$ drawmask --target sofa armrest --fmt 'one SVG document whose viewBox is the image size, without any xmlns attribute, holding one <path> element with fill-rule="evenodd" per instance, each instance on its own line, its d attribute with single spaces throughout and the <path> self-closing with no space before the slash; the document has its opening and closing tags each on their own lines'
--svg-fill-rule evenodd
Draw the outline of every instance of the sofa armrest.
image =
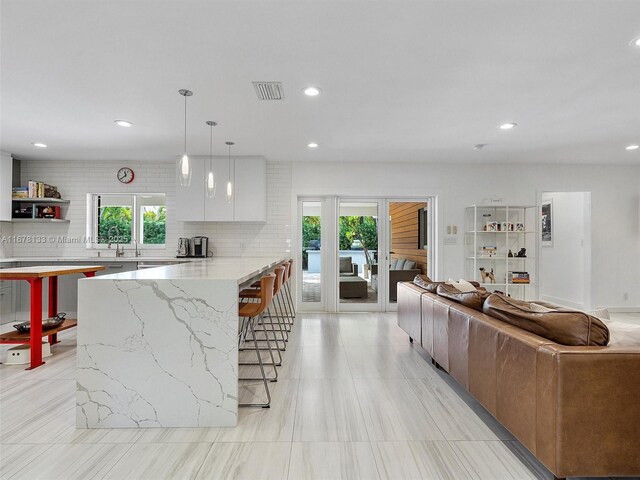
<svg viewBox="0 0 640 480">
<path fill-rule="evenodd" d="M 358 276 L 358 264 L 355 263 L 352 265 L 353 269 L 353 274 L 354 276 Z"/>
<path fill-rule="evenodd" d="M 640 474 L 640 428 L 640 349 L 613 347 L 570 347 L 547 343 L 538 349 L 537 371 L 536 428 L 536 455 L 557 477 L 590 476 L 634 476 Z"/>
</svg>

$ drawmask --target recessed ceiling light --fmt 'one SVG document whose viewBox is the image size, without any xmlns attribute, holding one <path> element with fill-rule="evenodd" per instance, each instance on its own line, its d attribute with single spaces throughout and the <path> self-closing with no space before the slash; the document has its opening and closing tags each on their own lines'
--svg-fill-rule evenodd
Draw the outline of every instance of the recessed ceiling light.
<svg viewBox="0 0 640 480">
<path fill-rule="evenodd" d="M 125 120 L 116 120 L 114 121 L 118 126 L 125 127 L 130 127 L 134 125 L 132 122 Z"/>
<path fill-rule="evenodd" d="M 634 144 L 626 147 L 626 150 L 635 150 L 640 148 L 640 145 Z"/>
<path fill-rule="evenodd" d="M 640 36 L 636 37 L 629 43 L 629 45 L 637 47 L 640 47 Z"/>
<path fill-rule="evenodd" d="M 487 145 L 488 144 L 484 144 L 480 143 L 473 146 L 473 149 L 476 150 L 483 150 Z"/>
<path fill-rule="evenodd" d="M 316 144 L 318 143 L 312 142 L 308 144 L 308 147 L 314 149 L 318 147 L 320 145 Z"/>
<path fill-rule="evenodd" d="M 499 128 L 503 130 L 507 130 L 512 129 L 517 126 L 517 124 L 512 122 L 508 123 L 505 123 L 499 126 Z"/>
<path fill-rule="evenodd" d="M 305 95 L 310 96 L 316 96 L 320 94 L 321 92 L 321 90 L 320 89 L 316 87 L 310 86 L 311 87 L 307 87 L 304 91 Z"/>
<path fill-rule="evenodd" d="M 46 148 L 47 146 L 46 144 L 39 142 L 33 142 L 32 145 L 39 148 Z"/>
</svg>

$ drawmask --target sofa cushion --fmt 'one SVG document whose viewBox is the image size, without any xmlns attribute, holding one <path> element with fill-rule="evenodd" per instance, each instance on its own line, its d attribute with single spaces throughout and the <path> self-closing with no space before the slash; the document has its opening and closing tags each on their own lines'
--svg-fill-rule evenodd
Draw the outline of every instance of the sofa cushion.
<svg viewBox="0 0 640 480">
<path fill-rule="evenodd" d="M 397 270 L 403 270 L 404 266 L 406 260 L 403 258 L 399 258 L 401 259 L 397 259 L 396 267 L 392 269 Z"/>
<path fill-rule="evenodd" d="M 436 294 L 437 286 L 445 283 L 443 282 L 434 282 L 426 275 L 418 274 L 414 279 L 414 284 L 422 288 L 431 293 Z"/>
<path fill-rule="evenodd" d="M 536 313 L 529 302 L 519 301 L 500 294 L 492 294 L 484 301 L 483 312 L 493 317 L 510 324 L 562 345 L 575 346 L 606 346 L 609 340 L 609 332 L 607 326 L 600 320 L 586 313 L 567 309 L 559 308 L 543 313 Z M 544 304 L 547 308 L 551 306 Z"/>
<path fill-rule="evenodd" d="M 403 270 L 410 270 L 415 268 L 416 262 L 414 261 L 409 260 L 405 260 L 403 267 Z"/>
<path fill-rule="evenodd" d="M 390 270 L 396 270 L 396 268 L 398 261 L 399 260 L 395 259 L 391 262 L 390 266 Z"/>
<path fill-rule="evenodd" d="M 454 287 L 454 286 L 447 283 L 436 286 L 436 293 L 441 296 L 460 304 L 464 305 L 478 311 L 482 311 L 484 302 L 490 294 L 485 288 L 474 289 L 473 291 L 463 292 Z"/>
<path fill-rule="evenodd" d="M 340 257 L 339 262 L 339 272 L 342 273 L 349 273 L 353 271 L 352 262 L 352 257 Z"/>
</svg>

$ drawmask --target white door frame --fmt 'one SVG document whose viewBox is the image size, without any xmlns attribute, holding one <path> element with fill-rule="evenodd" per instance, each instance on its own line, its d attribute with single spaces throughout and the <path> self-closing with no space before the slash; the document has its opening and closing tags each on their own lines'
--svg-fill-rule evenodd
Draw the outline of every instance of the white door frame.
<svg viewBox="0 0 640 480">
<path fill-rule="evenodd" d="M 339 226 L 339 208 L 341 202 L 349 203 L 352 202 L 373 203 L 377 204 L 378 216 L 378 247 L 377 252 L 379 272 L 381 268 L 386 268 L 382 253 L 388 250 L 386 237 L 384 235 L 388 222 L 385 216 L 385 199 L 381 197 L 371 197 L 341 196 L 336 198 L 336 214 L 334 218 L 335 232 L 334 266 L 335 270 L 334 279 L 335 283 L 334 287 L 335 297 L 335 311 L 340 312 L 366 312 L 364 311 L 378 312 L 383 311 L 384 303 L 382 296 L 386 291 L 385 279 L 378 275 L 378 284 L 377 303 L 361 302 L 350 302 L 346 303 L 340 302 L 339 293 Z"/>
<path fill-rule="evenodd" d="M 297 308 L 301 311 L 314 312 L 327 311 L 327 306 L 332 305 L 334 301 L 331 294 L 331 286 L 327 279 L 333 277 L 333 264 L 329 255 L 321 254 L 321 276 L 320 293 L 321 297 L 320 302 L 302 302 L 303 291 L 302 284 L 303 280 L 302 259 L 302 210 L 303 202 L 321 202 L 321 252 L 330 252 L 334 247 L 334 243 L 333 238 L 335 229 L 333 226 L 334 206 L 335 202 L 331 200 L 335 197 L 325 196 L 298 196 L 297 205 L 297 231 L 296 235 L 297 241 L 296 265 L 297 263 L 296 302 Z"/>
<path fill-rule="evenodd" d="M 361 311 L 397 311 L 397 303 L 388 302 L 388 275 L 378 274 L 378 302 L 369 304 L 365 303 L 346 303 L 340 304 L 338 276 L 339 269 L 338 250 L 338 232 L 339 200 L 349 201 L 378 202 L 378 272 L 388 271 L 389 261 L 389 202 L 401 202 L 424 201 L 428 202 L 430 225 L 428 243 L 433 247 L 428 250 L 428 275 L 432 278 L 437 278 L 438 270 L 443 267 L 437 265 L 437 260 L 442 261 L 438 239 L 437 230 L 441 228 L 439 214 L 439 195 L 429 194 L 417 196 L 367 196 L 308 195 L 298 194 L 297 199 L 296 234 L 297 244 L 295 257 L 297 261 L 296 303 L 300 311 L 316 312 Z M 304 201 L 322 202 L 321 215 L 321 252 L 327 252 L 321 256 L 321 302 L 302 302 L 302 205 Z"/>
<path fill-rule="evenodd" d="M 429 225 L 427 230 L 428 234 L 427 244 L 429 247 L 427 250 L 427 275 L 431 278 L 436 278 L 434 274 L 434 257 L 433 253 L 436 246 L 435 242 L 436 238 L 435 233 L 436 219 L 434 215 L 435 211 L 435 196 L 425 196 L 423 197 L 390 197 L 384 198 L 385 208 L 385 229 L 386 227 L 385 237 L 387 240 L 387 248 L 382 255 L 385 259 L 385 272 L 389 272 L 389 266 L 391 262 L 389 255 L 391 248 L 391 231 L 392 227 L 390 219 L 390 203 L 403 202 L 425 202 L 428 204 L 427 211 Z M 387 312 L 397 311 L 397 302 L 391 302 L 389 298 L 389 275 L 383 275 L 384 279 L 384 283 L 387 288 L 384 299 L 384 311 Z"/>
</svg>

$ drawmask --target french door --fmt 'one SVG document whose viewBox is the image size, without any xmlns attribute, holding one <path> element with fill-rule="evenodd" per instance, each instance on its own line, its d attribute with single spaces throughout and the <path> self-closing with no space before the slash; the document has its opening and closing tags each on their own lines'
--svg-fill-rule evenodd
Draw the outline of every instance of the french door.
<svg viewBox="0 0 640 480">
<path fill-rule="evenodd" d="M 303 311 L 396 311 L 397 291 L 397 282 L 413 280 L 417 273 L 429 274 L 432 268 L 433 250 L 433 203 L 430 198 L 374 198 L 325 196 L 327 197 L 299 197 L 298 202 L 298 269 L 297 296 L 299 308 Z"/>
</svg>

